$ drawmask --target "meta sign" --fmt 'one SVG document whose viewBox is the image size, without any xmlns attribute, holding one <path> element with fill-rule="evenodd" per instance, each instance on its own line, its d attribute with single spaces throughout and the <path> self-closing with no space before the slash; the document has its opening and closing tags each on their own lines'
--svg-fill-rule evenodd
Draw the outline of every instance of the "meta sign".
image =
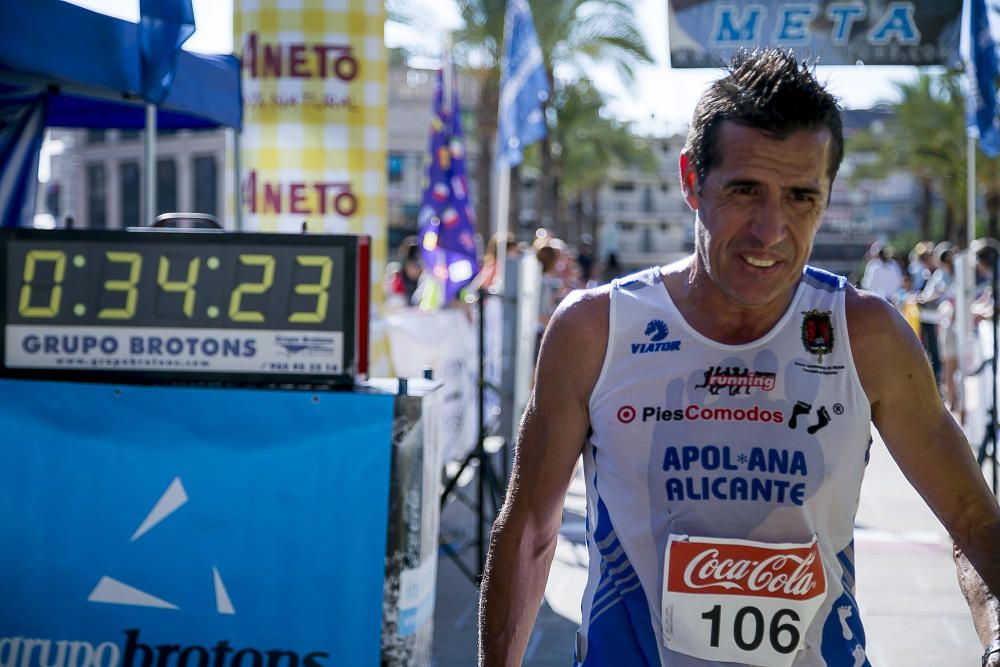
<svg viewBox="0 0 1000 667">
<path fill-rule="evenodd" d="M 5 230 L 0 235 L 0 254 L 5 268 L 0 276 L 2 359 L 0 374 L 13 377 L 53 377 L 135 382 L 190 380 L 348 384 L 366 371 L 368 306 L 368 238 L 359 236 L 259 234 L 234 234 L 222 232 Z"/>
<path fill-rule="evenodd" d="M 736 3 L 720 0 L 697 2 L 689 0 L 670 0 L 668 16 L 672 67 L 714 67 L 729 60 L 738 49 L 771 46 L 794 50 L 797 55 L 814 59 L 821 65 L 958 65 L 962 0 L 916 0 L 875 3 L 856 1 L 839 2 L 763 0 L 751 3 Z"/>
</svg>

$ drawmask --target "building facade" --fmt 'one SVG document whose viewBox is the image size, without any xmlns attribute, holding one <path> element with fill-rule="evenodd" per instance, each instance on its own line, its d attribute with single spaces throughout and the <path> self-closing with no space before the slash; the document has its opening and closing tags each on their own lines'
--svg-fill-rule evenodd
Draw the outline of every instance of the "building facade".
<svg viewBox="0 0 1000 667">
<path fill-rule="evenodd" d="M 122 130 L 52 130 L 49 141 L 60 144 L 60 153 L 51 156 L 49 181 L 40 185 L 39 212 L 50 216 L 54 223 L 63 226 L 68 216 L 76 227 L 91 229 L 116 229 L 141 225 L 145 191 L 143 139 L 141 132 Z M 157 213 L 184 211 L 211 214 L 221 221 L 225 210 L 226 137 L 224 131 L 160 130 L 157 143 Z"/>
</svg>

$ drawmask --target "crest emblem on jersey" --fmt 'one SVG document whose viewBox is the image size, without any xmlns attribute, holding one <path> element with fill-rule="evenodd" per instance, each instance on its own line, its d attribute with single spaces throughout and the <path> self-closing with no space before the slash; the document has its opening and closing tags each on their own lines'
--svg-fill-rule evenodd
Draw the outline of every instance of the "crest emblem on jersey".
<svg viewBox="0 0 1000 667">
<path fill-rule="evenodd" d="M 663 340 L 669 335 L 669 330 L 665 322 L 657 319 L 649 322 L 646 327 L 644 334 L 649 337 L 651 342 L 658 342 Z"/>
<path fill-rule="evenodd" d="M 802 341 L 806 351 L 817 355 L 818 362 L 822 363 L 823 355 L 832 353 L 834 344 L 834 335 L 830 311 L 809 310 L 811 311 L 803 311 L 802 334 Z"/>
</svg>

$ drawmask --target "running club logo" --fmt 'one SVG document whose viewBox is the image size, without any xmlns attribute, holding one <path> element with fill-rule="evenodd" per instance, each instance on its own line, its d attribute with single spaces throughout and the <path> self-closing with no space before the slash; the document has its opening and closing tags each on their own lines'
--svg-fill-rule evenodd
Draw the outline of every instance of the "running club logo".
<svg viewBox="0 0 1000 667">
<path fill-rule="evenodd" d="M 631 354 L 641 354 L 655 352 L 672 351 L 676 351 L 680 349 L 681 342 L 678 340 L 667 340 L 669 333 L 669 329 L 666 323 L 662 320 L 657 319 L 649 321 L 644 331 L 644 335 L 648 337 L 649 342 L 645 343 L 631 343 Z"/>
<path fill-rule="evenodd" d="M 743 393 L 749 396 L 752 389 L 762 389 L 766 392 L 773 390 L 776 382 L 776 374 L 762 371 L 752 371 L 744 367 L 737 367 L 713 366 L 704 372 L 704 378 L 701 384 L 695 385 L 695 389 L 707 389 L 711 395 L 718 395 L 723 388 L 728 389 L 729 396 L 735 396 Z"/>
<path fill-rule="evenodd" d="M 834 336 L 831 318 L 831 311 L 810 310 L 801 312 L 803 316 L 802 329 L 802 340 L 805 350 L 812 354 L 816 354 L 818 362 L 822 363 L 823 355 L 832 353 L 834 344 Z"/>
</svg>

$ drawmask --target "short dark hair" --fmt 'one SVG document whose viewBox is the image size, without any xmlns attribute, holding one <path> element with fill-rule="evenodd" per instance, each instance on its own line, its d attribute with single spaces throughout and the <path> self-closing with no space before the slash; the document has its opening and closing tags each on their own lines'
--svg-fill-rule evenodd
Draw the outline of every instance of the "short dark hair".
<svg viewBox="0 0 1000 667">
<path fill-rule="evenodd" d="M 793 52 L 774 48 L 749 50 L 742 49 L 734 56 L 724 77 L 714 82 L 702 96 L 697 104 L 688 133 L 684 151 L 694 163 L 699 182 L 703 184 L 708 173 L 720 158 L 716 141 L 722 122 L 729 121 L 760 130 L 779 139 L 786 138 L 795 131 L 827 129 L 831 132 L 831 148 L 827 172 L 832 186 L 844 154 L 843 123 L 838 100 L 815 78 L 815 66 L 804 60 L 798 62 Z"/>
</svg>

